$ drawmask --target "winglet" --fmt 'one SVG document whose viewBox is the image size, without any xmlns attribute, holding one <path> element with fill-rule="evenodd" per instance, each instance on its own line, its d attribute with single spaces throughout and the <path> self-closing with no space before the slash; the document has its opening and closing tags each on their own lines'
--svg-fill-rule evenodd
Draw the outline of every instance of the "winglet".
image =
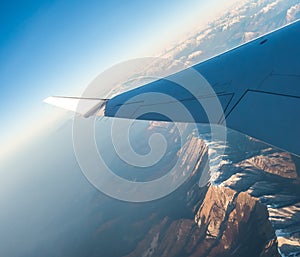
<svg viewBox="0 0 300 257">
<path fill-rule="evenodd" d="M 96 114 L 98 110 L 105 106 L 105 104 L 108 100 L 109 99 L 90 98 L 70 97 L 54 96 L 50 96 L 43 100 L 45 103 L 49 104 L 74 112 L 83 116 L 87 118 Z"/>
</svg>

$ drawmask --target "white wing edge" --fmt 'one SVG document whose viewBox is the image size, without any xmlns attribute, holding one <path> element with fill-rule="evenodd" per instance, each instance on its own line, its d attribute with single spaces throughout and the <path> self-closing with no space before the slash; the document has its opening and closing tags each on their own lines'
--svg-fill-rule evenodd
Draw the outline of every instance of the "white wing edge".
<svg viewBox="0 0 300 257">
<path fill-rule="evenodd" d="M 74 112 L 85 117 L 89 117 L 93 115 L 104 105 L 107 100 L 107 99 L 88 98 L 72 97 L 50 96 L 43 100 L 43 102 L 66 110 Z"/>
</svg>

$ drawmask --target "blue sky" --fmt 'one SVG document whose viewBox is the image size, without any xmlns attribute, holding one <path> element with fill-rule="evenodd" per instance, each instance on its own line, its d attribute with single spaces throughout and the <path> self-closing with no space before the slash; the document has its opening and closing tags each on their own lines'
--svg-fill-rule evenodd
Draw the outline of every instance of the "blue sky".
<svg viewBox="0 0 300 257">
<path fill-rule="evenodd" d="M 137 57 L 152 56 L 185 33 L 189 31 L 191 24 L 197 24 L 207 19 L 207 15 L 218 10 L 227 1 L 223 0 L 202 1 L 190 0 L 186 1 L 176 0 L 171 1 L 161 0 L 137 0 L 123 1 L 119 0 L 103 1 L 41 1 L 2 1 L 0 11 L 0 73 L 1 99 L 0 103 L 1 131 L 0 137 L 1 147 L 0 155 L 24 141 L 30 141 L 34 135 L 46 125 L 58 114 L 58 110 L 54 110 L 42 103 L 43 99 L 50 95 L 78 95 L 85 86 L 100 72 L 118 62 Z"/>
</svg>

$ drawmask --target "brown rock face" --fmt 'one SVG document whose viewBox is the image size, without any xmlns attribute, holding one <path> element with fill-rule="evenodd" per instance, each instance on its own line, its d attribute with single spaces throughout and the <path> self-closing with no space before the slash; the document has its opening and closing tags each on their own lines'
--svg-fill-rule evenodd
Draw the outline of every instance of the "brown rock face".
<svg viewBox="0 0 300 257">
<path fill-rule="evenodd" d="M 183 256 L 196 257 L 204 256 L 213 257 L 230 256 L 245 257 L 249 256 L 274 257 L 280 256 L 277 250 L 277 241 L 271 224 L 268 218 L 268 213 L 266 207 L 260 203 L 257 199 L 244 192 L 240 193 L 225 187 L 217 186 L 210 186 L 207 192 L 204 200 L 195 217 L 195 220 L 183 219 L 172 221 L 166 218 L 159 224 L 149 231 L 146 237 L 142 240 L 134 251 L 130 253 L 127 257 L 179 257 Z"/>
<path fill-rule="evenodd" d="M 219 234 L 223 221 L 228 213 L 230 213 L 233 207 L 233 202 L 236 196 L 236 192 L 228 188 L 224 188 L 216 187 L 211 186 L 208 191 L 204 200 L 204 201 L 195 217 L 195 221 L 199 227 L 206 226 L 206 236 L 209 238 L 218 238 Z"/>
<path fill-rule="evenodd" d="M 279 256 L 277 249 L 277 243 L 272 225 L 268 219 L 268 213 L 266 207 L 260 203 L 257 199 L 244 192 L 238 194 L 231 189 L 218 186 L 211 186 L 208 191 L 205 199 L 195 219 L 199 226 L 206 228 L 206 240 L 212 239 L 203 253 L 203 248 L 199 248 L 199 253 L 205 256 Z"/>
<path fill-rule="evenodd" d="M 242 162 L 241 165 L 244 166 L 253 166 L 258 168 L 266 172 L 286 178 L 297 178 L 296 166 L 292 159 L 291 155 L 287 152 L 277 151 L 271 148 L 267 149 L 265 149 L 261 151 L 261 155 L 258 155 L 251 158 Z"/>
</svg>

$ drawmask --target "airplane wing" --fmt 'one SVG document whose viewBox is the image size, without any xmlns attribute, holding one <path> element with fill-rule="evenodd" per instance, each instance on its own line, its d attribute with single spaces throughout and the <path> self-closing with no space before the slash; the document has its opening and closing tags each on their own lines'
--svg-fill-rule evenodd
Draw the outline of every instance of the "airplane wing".
<svg viewBox="0 0 300 257">
<path fill-rule="evenodd" d="M 188 69 L 121 94 L 97 104 L 85 112 L 85 117 L 98 114 L 98 110 L 102 109 L 105 116 L 134 119 L 150 120 L 205 123 L 209 122 L 223 125 L 258 139 L 299 156 L 300 152 L 300 20 L 292 24 L 282 28 L 194 66 L 192 68 L 201 74 L 210 84 L 215 94 L 201 89 L 199 94 L 192 94 L 185 88 L 180 86 L 176 81 L 189 80 L 189 74 Z M 222 109 L 222 114 L 218 113 L 210 119 L 205 109 L 198 102 L 208 106 L 217 99 Z M 178 101 L 183 105 L 190 115 L 176 110 Z M 194 89 L 201 86 L 191 79 L 189 82 Z M 153 96 L 161 94 L 167 95 L 171 98 L 158 98 Z M 172 110 L 172 119 L 160 113 L 167 113 Z M 159 112 L 148 112 L 154 105 Z"/>
</svg>

